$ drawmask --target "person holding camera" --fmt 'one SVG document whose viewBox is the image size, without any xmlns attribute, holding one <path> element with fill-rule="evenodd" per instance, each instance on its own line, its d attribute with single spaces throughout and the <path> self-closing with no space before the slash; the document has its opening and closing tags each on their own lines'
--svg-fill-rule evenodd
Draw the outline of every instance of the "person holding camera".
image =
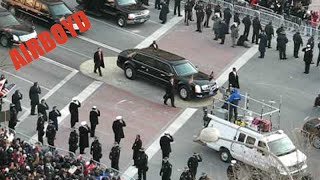
<svg viewBox="0 0 320 180">
<path fill-rule="evenodd" d="M 194 153 L 193 156 L 190 157 L 188 161 L 188 166 L 192 175 L 193 179 L 195 180 L 197 172 L 198 164 L 200 162 L 202 162 L 202 158 L 198 153 Z"/>
</svg>

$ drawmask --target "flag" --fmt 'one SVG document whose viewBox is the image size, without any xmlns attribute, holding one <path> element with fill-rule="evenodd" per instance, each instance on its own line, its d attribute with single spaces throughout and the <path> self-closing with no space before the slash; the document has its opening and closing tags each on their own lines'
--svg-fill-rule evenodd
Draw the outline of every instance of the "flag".
<svg viewBox="0 0 320 180">
<path fill-rule="evenodd" d="M 0 87 L 1 91 L 0 92 L 0 98 L 1 98 L 7 95 L 15 86 L 15 84 L 11 84 L 7 85 L 4 87 L 5 82 L 6 84 L 6 79 L 4 79 L 0 81 Z"/>
</svg>

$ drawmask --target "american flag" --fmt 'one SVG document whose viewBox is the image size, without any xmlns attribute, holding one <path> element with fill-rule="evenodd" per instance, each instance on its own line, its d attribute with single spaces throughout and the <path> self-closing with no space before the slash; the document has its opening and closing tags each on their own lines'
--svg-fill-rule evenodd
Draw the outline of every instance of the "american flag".
<svg viewBox="0 0 320 180">
<path fill-rule="evenodd" d="M 3 88 L 4 85 L 6 81 L 6 79 L 4 79 L 0 81 L 0 91 L 1 89 L 0 94 L 0 98 L 4 97 L 5 96 L 15 87 L 15 84 L 9 84 L 4 87 L 6 88 Z"/>
</svg>

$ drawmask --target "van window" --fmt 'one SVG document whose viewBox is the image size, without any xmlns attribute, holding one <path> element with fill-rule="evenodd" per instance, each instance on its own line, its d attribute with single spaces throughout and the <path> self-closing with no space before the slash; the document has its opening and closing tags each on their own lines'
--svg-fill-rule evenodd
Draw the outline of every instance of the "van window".
<svg viewBox="0 0 320 180">
<path fill-rule="evenodd" d="M 246 135 L 242 133 L 240 133 L 238 139 L 239 142 L 244 142 Z"/>
<path fill-rule="evenodd" d="M 267 147 L 265 142 L 259 141 L 258 143 L 258 147 L 262 148 L 267 150 Z M 261 153 L 263 153 L 263 151 L 258 149 L 257 151 Z"/>
<path fill-rule="evenodd" d="M 25 5 L 33 8 L 35 1 L 36 0 L 25 0 L 25 4 L 24 2 Z"/>
<path fill-rule="evenodd" d="M 248 136 L 247 135 L 246 144 L 254 145 L 256 140 L 255 138 Z M 251 148 L 250 146 L 249 148 Z"/>
</svg>

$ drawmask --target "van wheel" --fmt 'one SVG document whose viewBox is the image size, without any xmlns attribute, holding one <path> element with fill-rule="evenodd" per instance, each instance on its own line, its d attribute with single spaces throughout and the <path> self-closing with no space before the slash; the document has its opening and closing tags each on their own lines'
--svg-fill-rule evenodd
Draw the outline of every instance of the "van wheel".
<svg viewBox="0 0 320 180">
<path fill-rule="evenodd" d="M 134 80 L 136 77 L 136 72 L 134 68 L 130 65 L 126 65 L 128 66 L 125 66 L 125 72 L 124 70 L 125 76 L 129 79 Z"/>
<path fill-rule="evenodd" d="M 220 158 L 223 162 L 228 163 L 230 163 L 232 158 L 230 153 L 228 149 L 225 148 L 221 148 L 219 152 Z"/>
<path fill-rule="evenodd" d="M 180 98 L 184 100 L 188 100 L 190 96 L 189 88 L 187 86 L 183 85 L 179 87 L 179 94 Z"/>
<path fill-rule="evenodd" d="M 0 42 L 1 46 L 5 47 L 9 47 L 10 43 L 9 39 L 4 35 L 3 34 L 0 38 Z"/>
<path fill-rule="evenodd" d="M 8 10 L 11 14 L 15 16 L 16 15 L 16 11 L 15 7 L 11 6 L 8 8 Z"/>
<path fill-rule="evenodd" d="M 314 136 L 312 139 L 312 144 L 315 148 L 320 149 L 320 137 L 318 136 Z"/>
<path fill-rule="evenodd" d="M 117 22 L 118 26 L 123 27 L 125 27 L 127 23 L 126 20 L 127 19 L 123 16 L 119 16 L 117 20 Z"/>
</svg>

